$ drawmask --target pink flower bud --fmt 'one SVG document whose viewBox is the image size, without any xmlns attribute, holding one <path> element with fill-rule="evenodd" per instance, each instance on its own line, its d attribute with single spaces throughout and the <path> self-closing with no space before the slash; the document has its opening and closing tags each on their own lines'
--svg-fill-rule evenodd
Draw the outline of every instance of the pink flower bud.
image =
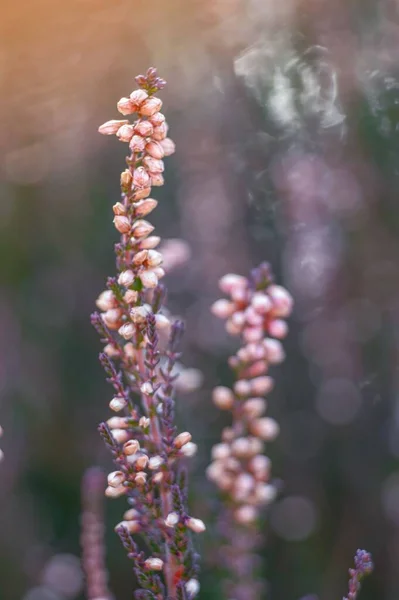
<svg viewBox="0 0 399 600">
<path fill-rule="evenodd" d="M 118 303 L 116 298 L 111 290 L 104 290 L 97 299 L 96 304 L 99 309 L 103 311 L 106 311 L 112 308 L 118 307 Z"/>
<path fill-rule="evenodd" d="M 249 463 L 249 467 L 255 475 L 257 479 L 264 479 L 268 477 L 270 473 L 271 465 L 271 461 L 267 456 L 261 455 L 256 455 L 251 459 Z"/>
<path fill-rule="evenodd" d="M 268 287 L 267 292 L 272 301 L 273 305 L 273 315 L 277 317 L 287 317 L 291 314 L 293 306 L 293 298 L 286 289 L 281 286 L 274 284 Z"/>
<path fill-rule="evenodd" d="M 213 462 L 207 467 L 206 471 L 206 475 L 208 479 L 214 482 L 218 481 L 222 475 L 223 471 L 223 466 L 221 462 Z"/>
<path fill-rule="evenodd" d="M 183 447 L 186 444 L 191 441 L 192 437 L 190 433 L 188 432 L 181 432 L 174 440 L 174 446 L 179 449 Z"/>
<path fill-rule="evenodd" d="M 116 229 L 122 234 L 125 234 L 129 232 L 131 227 L 129 218 L 125 216 L 115 216 L 113 221 Z"/>
<path fill-rule="evenodd" d="M 164 123 L 165 121 L 165 117 L 162 113 L 158 112 L 156 113 L 155 113 L 149 117 L 149 121 L 151 122 L 154 127 L 156 127 Z"/>
<path fill-rule="evenodd" d="M 160 456 L 154 456 L 150 458 L 148 464 L 148 468 L 151 470 L 157 470 L 161 467 L 164 462 L 163 458 Z"/>
<path fill-rule="evenodd" d="M 278 435 L 280 429 L 278 423 L 273 419 L 268 417 L 264 417 L 254 421 L 250 425 L 250 429 L 252 434 L 260 438 L 265 441 L 273 441 Z"/>
<path fill-rule="evenodd" d="M 115 309 L 110 309 L 101 315 L 103 321 L 107 327 L 113 330 L 118 329 L 120 325 L 120 320 L 122 313 L 121 309 L 117 308 L 113 308 Z"/>
<path fill-rule="evenodd" d="M 128 168 L 121 173 L 120 180 L 120 184 L 123 192 L 124 191 L 129 191 L 131 187 L 133 178 L 131 172 Z"/>
<path fill-rule="evenodd" d="M 115 358 L 119 357 L 119 350 L 112 344 L 107 344 L 104 348 L 104 353 L 111 358 Z"/>
<path fill-rule="evenodd" d="M 252 306 L 249 306 L 245 311 L 245 316 L 246 322 L 252 326 L 254 326 L 258 327 L 263 325 L 264 317 L 259 314 L 258 314 Z"/>
<path fill-rule="evenodd" d="M 144 138 L 148 137 L 152 135 L 154 129 L 152 125 L 149 121 L 145 121 L 141 120 L 135 124 L 134 129 L 136 133 Z M 145 141 L 144 143 L 144 148 L 145 146 Z"/>
<path fill-rule="evenodd" d="M 126 511 L 123 516 L 124 520 L 128 520 L 127 521 L 131 520 L 135 520 L 139 518 L 140 516 L 140 514 L 136 509 L 132 508 Z"/>
<path fill-rule="evenodd" d="M 134 133 L 134 127 L 130 124 L 125 124 L 120 127 L 116 134 L 120 141 L 125 142 L 130 142 L 131 139 Z"/>
<path fill-rule="evenodd" d="M 144 288 L 150 289 L 155 288 L 158 284 L 158 278 L 154 271 L 150 270 L 147 270 L 140 273 L 139 276 L 140 279 Z"/>
<path fill-rule="evenodd" d="M 119 497 L 123 495 L 127 492 L 127 488 L 122 485 L 123 486 L 115 487 L 108 486 L 105 491 L 105 495 L 110 498 L 115 498 Z"/>
<path fill-rule="evenodd" d="M 190 598 L 193 598 L 197 596 L 200 590 L 200 585 L 198 580 L 193 578 L 192 578 L 187 581 L 185 585 L 185 589 L 187 594 Z"/>
<path fill-rule="evenodd" d="M 156 571 L 162 571 L 164 562 L 161 559 L 152 557 L 145 560 L 144 565 L 146 569 Z"/>
<path fill-rule="evenodd" d="M 248 368 L 246 371 L 246 375 L 249 377 L 256 377 L 265 374 L 268 370 L 268 365 L 266 361 L 265 360 L 261 360 L 254 363 L 250 366 Z"/>
<path fill-rule="evenodd" d="M 232 441 L 231 447 L 231 451 L 235 456 L 240 457 L 244 457 L 248 456 L 249 453 L 250 455 L 250 444 L 248 438 L 241 437 L 236 439 Z"/>
<path fill-rule="evenodd" d="M 145 147 L 145 139 L 140 135 L 135 134 L 131 139 L 129 145 L 130 150 L 134 153 L 136 153 L 143 152 Z"/>
<path fill-rule="evenodd" d="M 118 216 L 122 216 L 126 215 L 126 208 L 122 203 L 118 202 L 114 205 L 113 204 L 113 209 L 114 215 Z"/>
<path fill-rule="evenodd" d="M 268 376 L 260 376 L 262 377 L 257 377 L 252 380 L 250 386 L 252 394 L 256 396 L 262 396 L 267 394 L 273 389 L 274 383 L 273 379 Z"/>
<path fill-rule="evenodd" d="M 160 279 L 165 276 L 165 272 L 163 268 L 161 267 L 157 267 L 153 269 L 153 271 L 157 277 L 159 279 Z"/>
<path fill-rule="evenodd" d="M 228 444 L 224 443 L 220 443 L 213 446 L 211 455 L 213 460 L 222 460 L 228 458 L 230 455 L 230 448 Z"/>
<path fill-rule="evenodd" d="M 267 405 L 265 399 L 256 397 L 257 398 L 250 398 L 244 403 L 243 408 L 245 414 L 251 418 L 256 418 L 262 415 L 266 411 Z"/>
<path fill-rule="evenodd" d="M 171 528 L 175 527 L 178 523 L 179 521 L 179 517 L 178 513 L 174 512 L 170 512 L 172 513 L 169 513 L 164 521 L 166 526 Z"/>
<path fill-rule="evenodd" d="M 152 268 L 156 267 L 162 264 L 163 260 L 162 254 L 156 250 L 150 249 L 148 252 L 147 261 L 147 265 Z"/>
<path fill-rule="evenodd" d="M 255 485 L 255 480 L 251 474 L 245 473 L 240 473 L 236 478 L 234 488 L 235 486 L 236 499 L 243 500 L 246 498 L 253 489 Z"/>
<path fill-rule="evenodd" d="M 155 113 L 159 112 L 162 106 L 162 100 L 158 98 L 154 97 L 151 97 L 146 100 L 140 105 L 140 109 L 139 111 L 142 115 L 150 117 L 154 115 Z"/>
<path fill-rule="evenodd" d="M 248 292 L 246 288 L 244 287 L 234 287 L 231 292 L 231 299 L 238 305 L 247 305 L 248 301 Z"/>
<path fill-rule="evenodd" d="M 159 187 L 163 185 L 164 185 L 164 178 L 161 173 L 157 172 L 150 172 L 149 175 L 150 175 L 151 185 L 155 187 Z"/>
<path fill-rule="evenodd" d="M 196 533 L 201 533 L 205 531 L 206 527 L 203 521 L 199 519 L 191 517 L 189 517 L 186 522 L 187 527 Z"/>
<path fill-rule="evenodd" d="M 151 187 L 149 185 L 148 187 L 139 189 L 140 188 L 136 188 L 134 191 L 133 197 L 132 198 L 134 202 L 146 198 L 150 195 L 151 191 Z"/>
<path fill-rule="evenodd" d="M 241 379 L 243 380 L 238 380 L 234 385 L 234 393 L 241 397 L 249 396 L 251 393 L 252 386 L 250 382 L 247 380 Z"/>
<path fill-rule="evenodd" d="M 135 483 L 139 486 L 144 486 L 147 480 L 147 474 L 144 472 L 141 471 L 137 473 L 135 477 Z"/>
<path fill-rule="evenodd" d="M 148 98 L 148 95 L 146 91 L 142 89 L 140 89 L 133 91 L 130 95 L 130 99 L 132 102 L 136 107 L 140 107 L 143 102 Z"/>
<path fill-rule="evenodd" d="M 281 339 L 285 338 L 288 332 L 288 326 L 286 322 L 280 319 L 272 319 L 269 323 L 268 330 L 269 334 L 274 337 L 280 339 Z"/>
<path fill-rule="evenodd" d="M 157 141 L 161 141 L 165 139 L 166 138 L 168 129 L 165 123 L 162 123 L 162 124 L 158 126 L 153 128 L 152 138 Z"/>
<path fill-rule="evenodd" d="M 120 327 L 118 331 L 119 335 L 125 339 L 127 340 L 131 339 L 134 335 L 136 330 L 134 325 L 132 324 L 134 323 L 125 323 Z"/>
<path fill-rule="evenodd" d="M 128 269 L 128 270 L 121 272 L 118 278 L 118 281 L 119 285 L 126 287 L 130 287 L 133 283 L 135 279 L 135 276 L 132 270 Z"/>
<path fill-rule="evenodd" d="M 128 437 L 128 433 L 123 429 L 113 429 L 112 431 L 112 435 L 115 441 L 119 443 L 123 443 L 127 441 Z"/>
<path fill-rule="evenodd" d="M 138 307 L 133 307 L 130 312 L 130 314 L 132 321 L 136 324 L 141 324 L 145 322 L 150 311 L 146 306 L 136 306 Z"/>
<path fill-rule="evenodd" d="M 252 298 L 251 303 L 254 310 L 260 315 L 264 315 L 270 311 L 272 307 L 272 302 L 268 296 L 260 292 L 256 292 Z"/>
<path fill-rule="evenodd" d="M 150 177 L 152 177 L 154 172 L 155 173 L 161 173 L 163 172 L 165 167 L 162 160 L 157 160 L 156 158 L 152 158 L 152 156 L 145 156 L 143 161 L 144 165 L 148 170 L 151 174 Z"/>
<path fill-rule="evenodd" d="M 146 237 L 154 230 L 154 226 L 151 225 L 148 221 L 142 220 L 140 219 L 133 224 L 132 229 L 132 233 L 135 238 L 141 238 Z"/>
<path fill-rule="evenodd" d="M 148 256 L 148 250 L 140 250 L 134 255 L 133 260 L 133 264 L 136 266 L 140 266 L 144 264 L 147 260 Z"/>
<path fill-rule="evenodd" d="M 234 517 L 237 522 L 242 525 L 248 525 L 253 523 L 257 518 L 258 514 L 256 508 L 249 505 L 245 505 L 238 508 L 234 513 Z"/>
<path fill-rule="evenodd" d="M 121 417 L 117 417 L 115 416 L 107 420 L 107 424 L 110 428 L 111 429 L 126 429 L 128 428 L 128 424 L 125 418 Z"/>
<path fill-rule="evenodd" d="M 138 298 L 138 292 L 133 290 L 127 290 L 123 296 L 124 300 L 127 304 L 131 304 L 136 302 Z"/>
<path fill-rule="evenodd" d="M 213 389 L 212 398 L 215 405 L 222 410 L 229 410 L 233 407 L 235 399 L 234 395 L 231 389 L 223 386 L 219 386 Z"/>
<path fill-rule="evenodd" d="M 157 329 L 162 330 L 169 330 L 171 326 L 171 324 L 169 320 L 165 315 L 157 313 L 155 316 L 156 325 Z"/>
<path fill-rule="evenodd" d="M 175 143 L 169 138 L 164 138 L 164 139 L 160 141 L 160 143 L 163 149 L 165 157 L 174 154 L 176 147 L 175 148 Z"/>
<path fill-rule="evenodd" d="M 183 446 L 180 450 L 181 454 L 182 454 L 186 457 L 190 458 L 194 456 L 197 452 L 198 448 L 196 444 L 192 442 L 189 442 Z"/>
<path fill-rule="evenodd" d="M 127 405 L 127 401 L 122 397 L 116 396 L 110 401 L 109 405 L 110 409 L 114 411 L 115 412 L 119 412 L 124 409 Z"/>
<path fill-rule="evenodd" d="M 258 342 L 258 341 L 262 340 L 263 336 L 263 329 L 260 327 L 247 327 L 243 330 L 242 334 L 243 338 L 246 343 Z"/>
<path fill-rule="evenodd" d="M 118 101 L 117 106 L 118 111 L 123 115 L 126 115 L 131 114 L 135 112 L 135 108 L 133 104 L 129 98 L 123 97 Z"/>
<path fill-rule="evenodd" d="M 149 462 L 149 460 L 148 456 L 143 454 L 144 455 L 139 456 L 136 461 L 135 463 L 137 468 L 140 470 L 144 470 L 147 466 Z"/>
<path fill-rule="evenodd" d="M 133 179 L 133 184 L 135 187 L 142 188 L 147 188 L 150 184 L 150 177 L 144 167 L 138 167 L 138 168 L 134 170 Z"/>
<path fill-rule="evenodd" d="M 242 289 L 246 287 L 248 282 L 246 278 L 242 276 L 234 274 L 225 274 L 219 281 L 219 287 L 221 291 L 227 294 L 230 294 L 234 288 L 238 288 Z"/>
<path fill-rule="evenodd" d="M 235 307 L 233 303 L 225 299 L 220 299 L 215 302 L 211 307 L 211 311 L 217 318 L 225 319 L 229 317 L 234 313 Z"/>
<path fill-rule="evenodd" d="M 261 484 L 256 487 L 256 493 L 255 491 L 256 498 L 259 504 L 263 504 L 267 505 L 273 502 L 277 495 L 277 491 L 274 485 L 268 484 Z"/>
<path fill-rule="evenodd" d="M 156 207 L 158 205 L 158 201 L 154 199 L 150 198 L 147 198 L 136 203 L 134 208 L 136 217 L 143 217 L 147 215 L 153 211 Z"/>
<path fill-rule="evenodd" d="M 120 471 L 114 471 L 109 474 L 107 478 L 108 482 L 108 485 L 115 488 L 120 486 L 125 480 L 125 475 Z"/>
<path fill-rule="evenodd" d="M 231 319 L 232 323 L 238 328 L 241 330 L 242 328 L 245 324 L 246 320 L 246 316 L 244 312 L 242 311 L 235 311 L 237 312 L 233 312 Z"/>
<path fill-rule="evenodd" d="M 114 528 L 117 532 L 118 528 L 122 527 L 127 530 L 131 535 L 140 531 L 140 524 L 138 521 L 130 520 L 126 520 L 117 524 Z M 97 600 L 106 600 L 108 599 L 96 598 L 94 599 Z"/>
<path fill-rule="evenodd" d="M 140 445 L 138 441 L 136 440 L 128 440 L 123 446 L 123 450 L 124 454 L 128 456 L 136 454 L 139 450 L 140 449 Z"/>
<path fill-rule="evenodd" d="M 121 127 L 121 126 L 129 124 L 129 120 L 110 120 L 105 123 L 98 128 L 99 133 L 103 134 L 104 135 L 111 135 L 116 134 Z"/>
<path fill-rule="evenodd" d="M 285 355 L 283 347 L 281 343 L 277 340 L 271 338 L 267 338 L 263 340 L 263 345 L 265 349 L 266 355 L 267 360 L 272 364 L 280 364 L 285 359 Z"/>
<path fill-rule="evenodd" d="M 145 149 L 146 153 L 151 157 L 155 159 L 162 159 L 165 155 L 165 153 L 161 143 L 155 141 L 151 141 L 146 144 Z M 149 169 L 152 170 L 154 169 Z"/>
<path fill-rule="evenodd" d="M 139 248 L 142 249 L 150 249 L 154 248 L 158 246 L 161 240 L 162 239 L 158 236 L 151 236 L 146 239 L 140 240 L 139 244 Z"/>
</svg>

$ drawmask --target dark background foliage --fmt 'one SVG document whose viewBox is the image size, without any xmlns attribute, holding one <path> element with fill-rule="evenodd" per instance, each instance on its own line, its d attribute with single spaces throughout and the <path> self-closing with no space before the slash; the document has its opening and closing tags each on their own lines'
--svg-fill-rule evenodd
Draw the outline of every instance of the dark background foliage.
<svg viewBox="0 0 399 600">
<path fill-rule="evenodd" d="M 281 479 L 281 495 L 266 519 L 267 543 L 262 561 L 272 600 L 339 600 L 346 592 L 347 570 L 357 547 L 366 547 L 375 557 L 376 571 L 363 590 L 362 599 L 397 600 L 399 593 L 399 447 L 398 360 L 399 346 L 398 231 L 399 25 L 397 0 L 344 0 L 178 0 L 143 2 L 136 0 L 31 0 L 20 3 L 3 0 L 0 30 L 1 100 L 0 303 L 0 421 L 4 428 L 0 494 L 0 599 L 55 600 L 81 598 L 78 579 L 80 487 L 83 471 L 92 464 L 111 465 L 95 429 L 106 415 L 110 394 L 97 360 L 100 345 L 88 319 L 107 275 L 113 274 L 113 230 L 111 206 L 118 198 L 118 177 L 123 165 L 124 146 L 96 134 L 99 123 L 116 116 L 115 102 L 132 90 L 134 75 L 155 64 L 170 84 L 162 95 L 177 153 L 168 160 L 166 185 L 155 194 L 160 202 L 153 221 L 162 237 L 183 237 L 194 252 L 189 264 L 169 277 L 169 307 L 187 321 L 185 365 L 199 367 L 204 373 L 203 389 L 179 400 L 178 418 L 182 427 L 190 429 L 200 449 L 191 478 L 193 513 L 210 521 L 217 506 L 203 472 L 224 420 L 210 404 L 210 389 L 223 380 L 230 381 L 225 359 L 235 346 L 209 314 L 209 305 L 217 296 L 217 278 L 228 271 L 245 272 L 257 261 L 270 260 L 278 278 L 293 294 L 297 303 L 286 345 L 288 360 L 276 370 L 277 386 L 270 398 L 270 412 L 281 423 L 281 436 L 270 448 L 275 478 Z M 111 585 L 117 599 L 132 598 L 133 583 L 130 566 L 112 529 L 121 516 L 123 501 L 107 501 L 107 543 Z M 209 533 L 201 541 L 204 558 L 201 598 L 220 598 Z M 74 589 L 50 585 L 55 571 L 77 583 Z"/>
</svg>

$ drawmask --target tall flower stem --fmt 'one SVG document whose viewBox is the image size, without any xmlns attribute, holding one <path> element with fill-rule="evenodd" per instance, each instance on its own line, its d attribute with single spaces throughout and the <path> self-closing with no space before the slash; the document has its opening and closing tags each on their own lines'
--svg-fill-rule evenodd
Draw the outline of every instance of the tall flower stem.
<svg viewBox="0 0 399 600">
<path fill-rule="evenodd" d="M 120 234 L 120 241 L 115 246 L 117 277 L 108 279 L 107 288 L 98 298 L 97 305 L 101 312 L 93 315 L 92 320 L 105 346 L 100 359 L 115 394 L 109 404 L 111 410 L 119 414 L 100 424 L 99 431 L 114 460 L 117 470 L 109 474 L 106 495 L 111 498 L 125 496 L 131 508 L 125 512 L 123 520 L 115 528 L 134 565 L 134 570 L 139 587 L 135 594 L 138 599 L 177 600 L 194 598 L 198 591 L 198 558 L 192 547 L 191 532 L 202 532 L 206 525 L 188 514 L 184 480 L 179 473 L 182 459 L 192 456 L 196 449 L 189 432 L 177 433 L 173 422 L 175 387 L 175 364 L 179 354 L 177 344 L 181 337 L 182 327 L 179 322 L 171 322 L 163 312 L 165 291 L 159 281 L 165 274 L 162 254 L 156 249 L 161 239 L 153 233 L 154 227 L 144 218 L 156 208 L 158 202 L 150 197 L 151 187 L 163 185 L 164 157 L 174 153 L 174 143 L 167 136 L 168 127 L 161 111 L 162 102 L 155 94 L 166 84 L 153 68 L 135 79 L 140 88 L 118 102 L 117 107 L 123 116 L 137 114 L 138 119 L 131 123 L 127 119 L 107 121 L 98 130 L 107 135 L 115 134 L 121 141 L 129 144 L 130 154 L 126 159 L 127 167 L 121 174 L 121 200 L 113 206 L 115 228 Z M 133 535 L 139 535 L 144 539 L 146 551 L 139 550 Z"/>
</svg>

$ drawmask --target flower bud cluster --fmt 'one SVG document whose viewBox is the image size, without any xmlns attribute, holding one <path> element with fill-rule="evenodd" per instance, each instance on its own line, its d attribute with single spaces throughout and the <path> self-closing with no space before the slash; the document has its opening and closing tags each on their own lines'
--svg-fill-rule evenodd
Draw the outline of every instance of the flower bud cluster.
<svg viewBox="0 0 399 600">
<path fill-rule="evenodd" d="M 282 287 L 272 283 L 268 266 L 263 264 L 253 275 L 253 280 L 234 274 L 225 275 L 219 282 L 220 288 L 230 298 L 217 300 L 210 309 L 217 317 L 226 319 L 226 330 L 233 335 L 240 335 L 243 345 L 228 361 L 237 376 L 232 389 L 222 386 L 215 387 L 212 400 L 219 409 L 231 411 L 233 419 L 232 426 L 224 429 L 221 443 L 213 447 L 212 454 L 213 461 L 208 468 L 208 476 L 229 498 L 234 509 L 233 516 L 237 523 L 244 525 L 253 523 L 257 519 L 260 508 L 274 500 L 276 491 L 270 480 L 270 461 L 263 453 L 265 442 L 273 441 L 279 433 L 278 423 L 272 418 L 265 415 L 267 407 L 266 395 L 273 389 L 273 379 L 267 374 L 270 366 L 281 363 L 285 355 L 279 338 L 286 336 L 288 328 L 285 319 L 292 312 L 293 300 L 289 293 Z"/>
<path fill-rule="evenodd" d="M 284 352 L 280 340 L 287 334 L 287 325 L 284 319 L 291 313 L 293 302 L 288 292 L 280 286 L 273 284 L 270 268 L 266 263 L 253 270 L 250 279 L 234 274 L 225 275 L 219 282 L 220 288 L 228 297 L 216 301 L 211 308 L 214 315 L 226 320 L 226 329 L 230 334 L 240 336 L 242 344 L 238 351 L 228 361 L 235 374 L 235 381 L 232 387 L 218 386 L 213 391 L 213 402 L 220 409 L 232 413 L 232 423 L 222 431 L 222 442 L 212 448 L 212 461 L 207 470 L 208 478 L 215 483 L 223 495 L 224 507 L 219 523 L 225 542 L 219 553 L 220 562 L 226 573 L 225 588 L 229 598 L 254 600 L 262 594 L 262 583 L 257 576 L 258 552 L 261 541 L 257 520 L 263 507 L 271 503 L 276 495 L 276 489 L 270 479 L 271 461 L 264 453 L 265 443 L 274 440 L 279 432 L 278 422 L 266 415 L 268 405 L 265 397 L 272 390 L 274 382 L 268 373 L 270 366 L 281 363 L 284 359 Z"/>
<path fill-rule="evenodd" d="M 164 158 L 174 152 L 174 143 L 167 136 L 168 126 L 161 111 L 162 102 L 155 94 L 166 84 L 157 74 L 155 69 L 149 69 L 146 74 L 135 78 L 140 88 L 118 102 L 118 110 L 124 116 L 136 114 L 136 120 L 108 121 L 99 128 L 100 133 L 116 135 L 121 141 L 129 144 L 128 168 L 121 174 L 121 200 L 113 206 L 114 224 L 120 235 L 120 243 L 115 246 L 117 277 L 108 280 L 108 287 L 97 299 L 98 314 L 93 315 L 92 320 L 104 343 L 104 353 L 99 357 L 114 391 L 109 406 L 114 415 L 99 426 L 100 434 L 113 456 L 116 468 L 108 474 L 105 495 L 111 498 L 126 497 L 131 507 L 115 529 L 132 559 L 142 588 L 158 598 L 176 597 L 187 585 L 192 598 L 196 587 L 197 563 L 191 540 L 191 532 L 199 533 L 206 529 L 202 521 L 188 515 L 185 500 L 184 480 L 179 477 L 179 462 L 195 453 L 196 447 L 189 432 L 177 433 L 173 420 L 176 367 L 180 354 L 178 349 L 183 327 L 178 321 L 171 323 L 162 306 L 164 290 L 159 281 L 164 275 L 162 254 L 156 249 L 160 241 L 147 217 L 157 207 L 157 201 L 150 197 L 151 187 L 163 184 Z M 153 551 L 154 543 L 159 549 L 159 553 L 144 559 L 131 538 L 131 534 L 139 534 Z M 159 342 L 160 336 L 166 340 L 164 349 Z M 172 519 L 171 514 L 177 514 L 177 520 Z M 140 399 L 135 404 L 134 395 Z"/>
</svg>

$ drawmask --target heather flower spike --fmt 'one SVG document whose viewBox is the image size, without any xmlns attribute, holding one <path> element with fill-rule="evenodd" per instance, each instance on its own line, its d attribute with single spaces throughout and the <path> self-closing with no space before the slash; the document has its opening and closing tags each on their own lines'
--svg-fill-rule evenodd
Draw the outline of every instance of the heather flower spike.
<svg viewBox="0 0 399 600">
<path fill-rule="evenodd" d="M 265 443 L 273 441 L 279 433 L 278 423 L 272 418 L 264 415 L 268 409 L 265 397 L 273 387 L 273 380 L 268 374 L 269 366 L 281 363 L 285 357 L 283 348 L 279 339 L 287 330 L 285 319 L 292 311 L 293 299 L 283 287 L 274 284 L 269 264 L 264 263 L 252 272 L 249 278 L 234 274 L 225 275 L 219 282 L 220 288 L 229 298 L 215 301 L 211 309 L 215 316 L 226 320 L 226 329 L 231 335 L 240 336 L 241 346 L 234 356 L 230 356 L 229 363 L 235 374 L 235 382 L 232 389 L 224 386 L 217 386 L 213 392 L 213 400 L 218 409 L 231 412 L 232 424 L 223 430 L 221 442 L 212 449 L 212 461 L 207 471 L 208 478 L 218 486 L 225 500 L 225 508 L 221 523 L 222 533 L 227 545 L 220 553 L 225 567 L 230 576 L 227 584 L 228 596 L 237 600 L 254 600 L 258 598 L 261 582 L 256 580 L 255 573 L 256 558 L 255 553 L 260 538 L 257 521 L 262 509 L 274 500 L 277 490 L 270 480 L 270 459 L 263 454 Z M 275 326 L 277 322 L 282 323 L 279 329 Z"/>
<path fill-rule="evenodd" d="M 103 535 L 104 531 L 103 516 L 103 495 L 105 476 L 101 469 L 96 468 L 92 468 L 87 470 L 83 478 L 82 485 L 82 517 L 81 528 L 82 564 L 85 572 L 86 580 L 87 600 L 110 600 L 111 596 L 108 589 L 107 582 L 108 577 L 105 565 L 105 553 Z"/>
<path fill-rule="evenodd" d="M 181 462 L 196 452 L 189 432 L 178 433 L 174 424 L 175 364 L 180 357 L 179 344 L 183 331 L 182 322 L 171 322 L 163 312 L 164 289 L 158 281 L 164 276 L 162 252 L 155 250 L 161 239 L 153 234 L 154 228 L 147 218 L 157 205 L 157 201 L 150 197 L 151 187 L 163 184 L 164 158 L 174 151 L 173 141 L 166 138 L 167 124 L 161 111 L 162 101 L 155 95 L 166 84 L 152 68 L 135 79 L 140 88 L 118 102 L 117 107 L 122 116 L 135 115 L 135 120 L 109 121 L 99 128 L 99 132 L 107 135 L 114 134 L 128 146 L 127 168 L 121 173 L 121 200 L 113 206 L 114 224 L 121 238 L 115 248 L 117 275 L 107 281 L 107 289 L 100 294 L 96 304 L 101 312 L 91 317 L 105 347 L 100 359 L 113 390 L 109 406 L 114 416 L 99 425 L 99 432 L 113 457 L 116 468 L 108 475 L 105 495 L 111 498 L 125 497 L 129 509 L 115 529 L 134 564 L 134 570 L 139 588 L 135 597 L 175 600 L 194 597 L 198 591 L 198 558 L 193 549 L 191 535 L 205 530 L 204 522 L 188 514 L 183 478 L 179 476 Z M 132 536 L 139 535 L 145 542 L 147 551 L 140 550 Z"/>
<path fill-rule="evenodd" d="M 345 600 L 356 600 L 360 590 L 362 578 L 372 573 L 374 567 L 371 554 L 367 551 L 358 549 L 354 558 L 354 568 L 349 569 L 349 573 L 350 574 L 348 595 L 342 599 Z"/>
</svg>

